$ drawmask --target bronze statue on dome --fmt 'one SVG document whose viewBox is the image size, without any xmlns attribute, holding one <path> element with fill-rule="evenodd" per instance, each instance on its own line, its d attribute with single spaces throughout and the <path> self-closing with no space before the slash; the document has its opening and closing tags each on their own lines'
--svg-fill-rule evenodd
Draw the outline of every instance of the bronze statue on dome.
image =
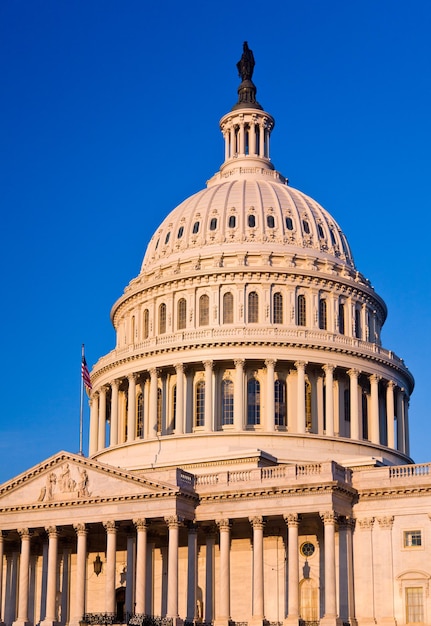
<svg viewBox="0 0 431 626">
<path fill-rule="evenodd" d="M 254 57 L 252 50 L 248 46 L 247 40 L 243 45 L 243 53 L 241 58 L 237 65 L 239 76 L 241 77 L 242 81 L 251 80 L 255 64 Z"/>
</svg>

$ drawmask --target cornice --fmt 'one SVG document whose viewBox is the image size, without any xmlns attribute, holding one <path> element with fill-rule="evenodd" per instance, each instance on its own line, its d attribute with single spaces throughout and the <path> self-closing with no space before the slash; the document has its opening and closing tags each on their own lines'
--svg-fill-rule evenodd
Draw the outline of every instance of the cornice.
<svg viewBox="0 0 431 626">
<path fill-rule="evenodd" d="M 367 500 L 395 499 L 408 497 L 427 496 L 431 495 L 431 484 L 423 486 L 416 485 L 412 486 L 404 486 L 400 485 L 391 487 L 362 490 L 358 490 L 358 503 L 362 500 Z"/>
<path fill-rule="evenodd" d="M 100 377 L 107 373 L 111 372 L 120 366 L 131 364 L 136 361 L 169 354 L 174 355 L 188 351 L 219 348 L 237 348 L 243 355 L 243 349 L 250 346 L 288 349 L 313 350 L 321 352 L 353 356 L 367 362 L 372 362 L 390 368 L 408 381 L 413 388 L 414 382 L 413 377 L 400 359 L 398 363 L 384 355 L 371 351 L 375 346 L 377 350 L 382 350 L 378 345 L 368 342 L 369 352 L 365 352 L 363 347 L 348 346 L 344 343 L 335 344 L 323 343 L 319 343 L 314 340 L 309 342 L 299 341 L 299 337 L 295 340 L 281 339 L 277 341 L 269 338 L 265 340 L 253 338 L 248 341 L 231 339 L 208 341 L 184 343 L 184 341 L 175 346 L 170 343 L 158 346 L 149 346 L 148 350 L 142 350 L 117 359 L 99 368 L 97 362 L 91 373 L 93 388 Z M 302 330 L 298 331 L 305 335 L 317 332 L 313 331 Z M 336 334 L 328 333 L 328 340 L 336 338 Z M 366 342 L 349 338 L 362 344 Z M 117 351 L 114 350 L 106 356 L 112 355 Z M 277 355 L 279 361 L 286 360 Z M 322 356 L 322 364 L 326 359 Z M 191 362 L 199 362 L 199 358 Z"/>
<path fill-rule="evenodd" d="M 346 497 L 352 500 L 356 498 L 356 490 L 346 485 L 342 485 L 335 481 L 326 483 L 316 483 L 308 485 L 304 484 L 288 486 L 270 486 L 267 488 L 259 488 L 229 491 L 225 491 L 208 494 L 199 494 L 199 498 L 200 504 L 218 502 L 235 501 L 252 498 L 265 499 L 275 499 L 280 497 L 291 496 L 324 495 L 331 494 Z"/>
</svg>

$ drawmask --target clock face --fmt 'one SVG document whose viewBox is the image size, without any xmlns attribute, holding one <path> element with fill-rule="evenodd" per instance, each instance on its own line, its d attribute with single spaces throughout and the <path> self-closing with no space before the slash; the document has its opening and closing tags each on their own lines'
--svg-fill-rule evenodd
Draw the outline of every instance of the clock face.
<svg viewBox="0 0 431 626">
<path fill-rule="evenodd" d="M 305 557 L 310 557 L 314 554 L 315 550 L 315 547 L 313 543 L 309 542 L 305 542 L 301 545 L 300 549 L 300 553 Z"/>
</svg>

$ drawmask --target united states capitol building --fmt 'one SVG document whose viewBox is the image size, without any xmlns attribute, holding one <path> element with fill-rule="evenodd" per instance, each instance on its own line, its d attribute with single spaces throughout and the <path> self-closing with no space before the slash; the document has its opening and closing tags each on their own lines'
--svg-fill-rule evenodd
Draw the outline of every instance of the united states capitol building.
<svg viewBox="0 0 431 626">
<path fill-rule="evenodd" d="M 219 121 L 225 144 L 224 162 L 203 190 L 188 198 L 166 216 L 149 242 L 139 274 L 127 286 L 111 312 L 117 346 L 95 364 L 91 374 L 89 457 L 61 452 L 0 487 L 0 623 L 9 626 L 40 626 L 126 623 L 174 626 L 184 623 L 220 626 L 372 625 L 431 624 L 431 465 L 414 465 L 409 452 L 409 400 L 415 381 L 402 359 L 380 343 L 387 312 L 385 303 L 357 268 L 347 238 L 330 213 L 311 198 L 291 186 L 270 160 L 270 139 L 275 119 L 256 101 L 252 51 L 244 43 L 237 104 Z"/>
</svg>

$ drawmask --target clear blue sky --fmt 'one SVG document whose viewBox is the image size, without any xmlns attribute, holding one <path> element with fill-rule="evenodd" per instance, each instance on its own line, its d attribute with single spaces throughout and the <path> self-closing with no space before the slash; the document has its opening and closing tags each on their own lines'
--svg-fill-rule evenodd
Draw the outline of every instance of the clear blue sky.
<svg viewBox="0 0 431 626">
<path fill-rule="evenodd" d="M 431 9 L 430 1 L 370 0 L 280 0 L 267 4 L 252 0 L 246 3 L 124 0 L 0 0 L 0 54 L 2 61 L 0 104 L 0 170 L 2 301 L 1 314 L 3 372 L 0 378 L 0 483 L 62 449 L 79 450 L 80 343 L 85 342 L 89 365 L 115 346 L 109 309 L 138 271 L 150 236 L 167 213 L 188 196 L 202 188 L 223 161 L 223 144 L 217 121 L 235 104 L 238 79 L 235 67 L 246 39 L 256 57 L 255 79 L 260 103 L 277 119 L 271 147 L 274 166 L 290 179 L 291 185 L 311 195 L 333 214 L 347 235 L 359 270 L 365 274 L 388 305 L 389 315 L 383 331 L 383 345 L 403 357 L 417 380 L 410 408 L 412 457 L 418 462 L 430 461 L 431 418 L 428 395 L 431 385 L 431 324 L 430 255 Z"/>
</svg>

